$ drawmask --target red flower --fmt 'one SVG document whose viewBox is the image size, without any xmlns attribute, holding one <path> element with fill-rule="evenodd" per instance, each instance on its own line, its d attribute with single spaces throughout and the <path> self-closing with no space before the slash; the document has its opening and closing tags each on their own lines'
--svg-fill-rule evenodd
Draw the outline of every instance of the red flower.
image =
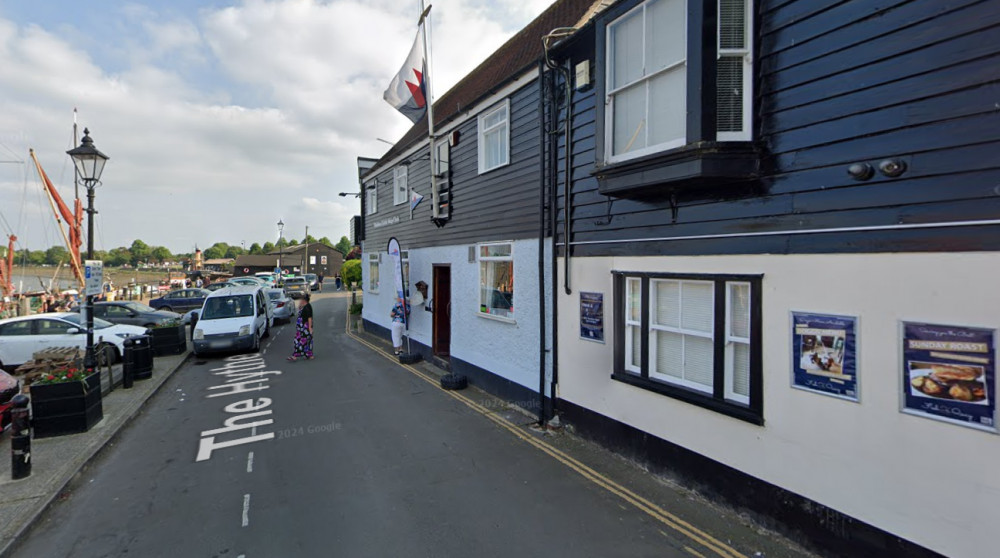
<svg viewBox="0 0 1000 558">
<path fill-rule="evenodd" d="M 49 374 L 46 379 L 50 381 L 55 380 L 55 376 L 50 374 Z"/>
<path fill-rule="evenodd" d="M 68 372 L 66 376 L 68 378 L 72 378 L 73 376 L 73 372 Z"/>
</svg>

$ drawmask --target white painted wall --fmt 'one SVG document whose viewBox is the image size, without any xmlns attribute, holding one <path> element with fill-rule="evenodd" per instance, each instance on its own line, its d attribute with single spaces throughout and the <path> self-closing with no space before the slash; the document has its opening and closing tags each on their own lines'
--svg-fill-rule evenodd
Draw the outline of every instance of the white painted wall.
<svg viewBox="0 0 1000 558">
<path fill-rule="evenodd" d="M 901 373 L 899 320 L 1000 328 L 1000 297 L 997 293 L 1000 259 L 997 253 L 605 258 L 572 258 L 573 296 L 559 293 L 560 363 L 560 397 L 680 445 L 951 557 L 981 557 L 998 553 L 993 531 L 1000 523 L 1000 436 L 899 412 Z M 610 379 L 613 363 L 613 322 L 612 271 L 763 274 L 763 345 L 765 426 L 760 427 Z M 861 404 L 790 388 L 791 337 L 789 319 L 790 310 L 859 316 L 859 369 Z M 607 345 L 578 340 L 580 290 L 605 292 Z"/>
<path fill-rule="evenodd" d="M 469 244 L 453 246 L 412 249 L 409 253 L 411 292 L 415 292 L 414 284 L 421 279 L 427 283 L 429 295 L 433 296 L 433 265 L 450 263 L 452 287 L 451 355 L 536 391 L 538 387 L 539 302 L 538 297 L 538 243 L 536 239 L 514 241 L 514 323 L 487 318 L 479 314 L 479 262 L 469 263 L 468 256 Z M 394 296 L 391 265 L 387 254 L 383 254 L 380 270 L 381 287 L 378 294 L 365 293 L 362 318 L 389 328 Z M 432 315 L 421 306 L 412 307 L 410 330 L 412 340 L 433 347 Z M 363 265 L 364 284 L 368 285 L 368 267 Z M 551 289 L 546 281 L 546 300 L 551 300 Z M 550 265 L 550 250 L 546 249 L 546 271 Z M 362 254 L 363 262 L 368 262 L 368 252 Z"/>
</svg>

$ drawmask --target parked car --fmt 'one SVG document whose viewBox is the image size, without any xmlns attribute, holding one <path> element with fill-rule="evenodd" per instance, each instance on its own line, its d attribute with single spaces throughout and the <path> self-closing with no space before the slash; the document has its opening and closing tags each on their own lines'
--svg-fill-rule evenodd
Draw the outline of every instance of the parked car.
<svg viewBox="0 0 1000 558">
<path fill-rule="evenodd" d="M 213 292 L 205 301 L 192 335 L 195 355 L 200 355 L 211 352 L 243 350 L 259 351 L 261 338 L 268 336 L 274 319 L 271 305 L 263 287 L 257 286 L 234 286 Z"/>
<path fill-rule="evenodd" d="M 276 279 L 274 273 L 264 272 L 258 272 L 253 276 L 265 282 L 267 286 L 273 288 L 276 284 Z"/>
<path fill-rule="evenodd" d="M 209 291 L 213 292 L 218 290 L 232 285 L 226 281 L 221 281 L 212 283 L 202 288 Z"/>
<path fill-rule="evenodd" d="M 148 305 L 158 310 L 184 312 L 201 307 L 211 292 L 205 289 L 193 288 L 189 289 L 182 289 L 171 291 L 161 297 L 151 300 Z"/>
<path fill-rule="evenodd" d="M 267 283 L 262 279 L 252 276 L 245 276 L 241 277 L 235 277 L 227 280 L 228 284 L 241 286 L 262 287 L 268 287 Z"/>
<path fill-rule="evenodd" d="M 270 301 L 274 317 L 275 323 L 279 320 L 287 322 L 295 315 L 294 300 L 290 298 L 284 289 L 278 288 L 273 288 L 265 290 Z"/>
<path fill-rule="evenodd" d="M 150 328 L 162 323 L 180 319 L 182 317 L 179 313 L 155 309 L 145 304 L 132 301 L 116 301 L 112 302 L 94 302 L 94 316 L 112 323 L 117 324 L 141 326 L 145 328 Z M 79 312 L 82 307 L 77 307 L 73 312 Z"/>
<path fill-rule="evenodd" d="M 83 349 L 86 345 L 86 331 L 81 314 L 69 312 L 39 314 L 0 320 L 0 368 L 11 370 L 32 360 L 34 353 L 41 350 L 58 347 L 77 347 Z M 113 348 L 115 362 L 120 360 L 124 347 L 123 343 L 128 337 L 146 334 L 147 328 L 137 326 L 114 324 L 99 318 L 94 318 L 94 340 L 99 352 L 108 347 Z"/>
<path fill-rule="evenodd" d="M 301 296 L 309 291 L 309 285 L 307 279 L 302 276 L 293 276 L 285 279 L 284 288 L 290 297 L 294 299 L 301 298 Z"/>
<path fill-rule="evenodd" d="M 318 291 L 320 287 L 318 275 L 310 273 L 304 274 L 303 275 L 306 279 L 308 284 L 311 291 Z"/>
</svg>

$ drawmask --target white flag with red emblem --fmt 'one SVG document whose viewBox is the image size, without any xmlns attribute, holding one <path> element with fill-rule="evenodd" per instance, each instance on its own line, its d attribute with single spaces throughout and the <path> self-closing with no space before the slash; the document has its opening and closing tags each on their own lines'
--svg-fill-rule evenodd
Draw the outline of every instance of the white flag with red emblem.
<svg viewBox="0 0 1000 558">
<path fill-rule="evenodd" d="M 426 66 L 426 59 L 424 53 L 424 26 L 420 24 L 416 38 L 409 54 L 398 74 L 394 77 L 384 95 L 385 100 L 415 123 L 423 117 L 427 109 Z"/>
</svg>

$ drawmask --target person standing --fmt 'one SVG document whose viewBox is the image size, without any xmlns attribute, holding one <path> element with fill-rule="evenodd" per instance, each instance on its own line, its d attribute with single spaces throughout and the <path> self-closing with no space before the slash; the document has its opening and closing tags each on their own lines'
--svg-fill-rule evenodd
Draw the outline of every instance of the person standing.
<svg viewBox="0 0 1000 558">
<path fill-rule="evenodd" d="M 313 310 L 310 303 L 310 295 L 306 293 L 298 300 L 299 306 L 299 313 L 296 323 L 295 336 L 293 342 L 293 354 L 286 359 L 293 362 L 300 358 L 304 358 L 311 361 L 314 357 L 313 352 Z"/>
<path fill-rule="evenodd" d="M 317 279 L 318 290 L 322 293 L 323 286 L 324 276 L 322 272 L 318 274 Z"/>
<path fill-rule="evenodd" d="M 403 332 L 405 328 L 405 324 L 409 314 L 409 304 L 404 305 L 400 300 L 397 300 L 391 311 L 391 333 L 394 350 L 394 355 L 400 355 L 403 351 L 402 342 Z"/>
<path fill-rule="evenodd" d="M 335 275 L 335 280 L 336 290 L 338 291 L 342 290 L 342 286 L 343 284 L 342 279 L 339 273 Z"/>
</svg>

